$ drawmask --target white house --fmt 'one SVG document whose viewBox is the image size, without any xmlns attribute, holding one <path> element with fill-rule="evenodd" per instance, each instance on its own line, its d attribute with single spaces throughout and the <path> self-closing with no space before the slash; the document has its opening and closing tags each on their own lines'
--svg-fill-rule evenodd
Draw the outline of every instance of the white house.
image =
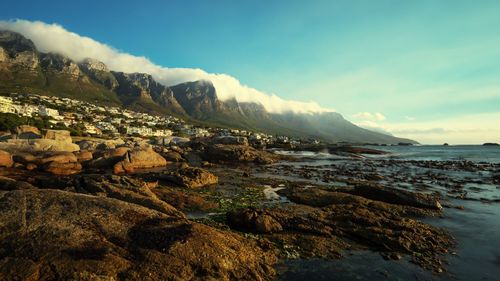
<svg viewBox="0 0 500 281">
<path fill-rule="evenodd" d="M 7 113 L 14 113 L 16 112 L 16 108 L 13 106 L 11 98 L 7 97 L 0 96 L 0 112 Z"/>
<path fill-rule="evenodd" d="M 41 105 L 40 107 L 39 105 L 39 112 L 38 112 L 40 116 L 55 117 L 59 116 L 59 112 L 57 110 L 45 107 L 46 106 Z"/>
</svg>

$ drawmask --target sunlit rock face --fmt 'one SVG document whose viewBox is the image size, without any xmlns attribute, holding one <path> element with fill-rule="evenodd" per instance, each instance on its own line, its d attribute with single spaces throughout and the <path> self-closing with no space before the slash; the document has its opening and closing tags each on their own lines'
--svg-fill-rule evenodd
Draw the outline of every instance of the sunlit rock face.
<svg viewBox="0 0 500 281">
<path fill-rule="evenodd" d="M 38 56 L 36 48 L 32 41 L 23 37 L 23 36 L 17 33 L 6 31 L 0 31 L 0 45 L 1 49 L 0 54 L 0 62 L 6 63 L 10 65 L 16 65 L 17 67 L 21 67 L 31 69 L 35 69 L 39 64 Z"/>
<path fill-rule="evenodd" d="M 74 78 L 78 78 L 81 74 L 80 70 L 78 66 L 75 62 L 68 58 L 61 55 L 49 53 L 50 54 L 45 54 L 41 56 L 41 65 L 44 69 L 58 73 L 68 75 Z"/>
</svg>

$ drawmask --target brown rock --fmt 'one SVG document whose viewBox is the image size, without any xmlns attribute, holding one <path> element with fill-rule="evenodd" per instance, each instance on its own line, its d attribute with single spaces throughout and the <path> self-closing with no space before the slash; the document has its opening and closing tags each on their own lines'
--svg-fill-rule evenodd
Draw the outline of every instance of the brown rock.
<svg viewBox="0 0 500 281">
<path fill-rule="evenodd" d="M 212 139 L 212 142 L 215 144 L 234 145 L 242 145 L 247 146 L 249 145 L 248 140 L 246 137 L 230 136 L 220 136 Z"/>
<path fill-rule="evenodd" d="M 21 125 L 16 128 L 17 138 L 20 139 L 39 139 L 42 137 L 40 132 L 38 128 L 32 126 L 26 125 Z"/>
<path fill-rule="evenodd" d="M 260 216 L 257 216 L 255 220 L 255 230 L 260 233 L 274 233 L 279 232 L 283 230 L 281 224 L 278 222 L 272 217 L 268 215 L 264 215 Z"/>
<path fill-rule="evenodd" d="M 364 197 L 341 192 L 322 190 L 317 187 L 304 188 L 292 186 L 280 193 L 296 204 L 292 204 L 268 209 L 259 209 L 251 208 L 236 210 L 227 213 L 227 222 L 233 228 L 243 231 L 261 233 L 272 228 L 275 220 L 281 227 L 281 231 L 277 226 L 275 232 L 267 232 L 265 236 L 278 245 L 294 245 L 301 257 L 309 257 L 338 258 L 342 250 L 354 247 L 367 247 L 376 251 L 381 251 L 394 258 L 401 254 L 409 255 L 415 263 L 425 268 L 435 270 L 442 266 L 444 256 L 454 245 L 453 238 L 444 230 L 419 221 L 415 218 L 426 216 L 436 216 L 440 214 L 438 209 L 419 208 L 407 205 L 391 204 L 381 201 L 368 199 Z M 260 228 L 256 227 L 258 221 L 262 222 Z M 264 219 L 265 215 L 270 217 L 274 220 Z"/>
<path fill-rule="evenodd" d="M 85 163 L 85 166 L 89 168 L 100 169 L 113 169 L 114 165 L 119 162 L 123 160 L 123 156 L 130 150 L 130 148 L 124 147 L 118 147 L 120 148 L 111 149 L 104 151 L 95 152 L 93 155 L 94 159 L 89 161 Z"/>
<path fill-rule="evenodd" d="M 70 135 L 70 132 L 66 130 L 54 130 L 48 129 L 50 130 L 46 130 L 44 135 L 43 138 L 46 139 L 55 140 L 57 141 L 71 143 L 72 141 L 72 139 Z"/>
<path fill-rule="evenodd" d="M 125 155 L 129 150 L 130 152 L 130 148 L 126 147 L 119 147 L 117 148 L 111 149 L 104 151 L 102 157 L 106 158 L 121 157 Z"/>
<path fill-rule="evenodd" d="M 218 204 L 207 200 L 203 197 L 197 194 L 187 193 L 175 188 L 160 187 L 153 190 L 153 191 L 158 197 L 160 199 L 170 204 L 176 208 L 181 210 L 190 211 L 202 211 L 204 212 L 219 208 Z"/>
<path fill-rule="evenodd" d="M 227 213 L 227 219 L 229 224 L 233 227 L 239 229 L 256 233 L 274 233 L 281 232 L 283 229 L 280 223 L 271 216 L 265 213 L 266 212 L 259 211 L 253 208 L 247 209 L 241 209 L 232 211 Z"/>
<path fill-rule="evenodd" d="M 77 162 L 78 160 L 74 153 L 68 152 L 49 152 L 41 155 L 37 162 L 38 165 L 41 166 L 44 171 L 57 175 L 70 175 L 75 174 L 80 172 L 82 168 L 81 164 Z"/>
<path fill-rule="evenodd" d="M 28 125 L 21 125 L 17 127 L 16 128 L 16 133 L 19 135 L 26 133 L 32 133 L 32 134 L 40 136 L 41 134 L 40 130 L 36 127 Z"/>
<path fill-rule="evenodd" d="M 162 155 L 167 161 L 174 162 L 180 162 L 184 161 L 184 160 L 180 153 L 174 151 L 170 151 Z"/>
<path fill-rule="evenodd" d="M 30 171 L 35 170 L 37 169 L 37 165 L 32 163 L 27 163 L 25 167 L 26 169 L 26 170 Z"/>
<path fill-rule="evenodd" d="M 58 152 L 65 151 L 71 152 L 80 150 L 79 146 L 70 142 L 48 139 L 11 139 L 6 142 L 0 142 L 0 146 L 4 149 L 8 149 L 12 151 L 30 151 L 34 152 L 43 151 L 54 151 Z"/>
<path fill-rule="evenodd" d="M 19 190 L 9 192 L 0 197 L 0 253 L 0 276 L 7 276 L 12 280 L 38 280 L 42 275 L 44 280 L 243 280 L 271 280 L 275 274 L 272 266 L 276 261 L 276 257 L 271 252 L 262 250 L 255 242 L 234 233 L 218 230 L 208 226 L 191 222 L 183 218 L 164 214 L 137 205 L 106 198 L 91 196 L 56 190 Z"/>
<path fill-rule="evenodd" d="M 38 162 L 41 166 L 42 165 L 52 162 L 61 163 L 73 163 L 78 161 L 77 157 L 73 153 L 69 152 L 56 152 L 54 153 L 46 153 L 40 156 L 39 160 L 38 158 Z"/>
<path fill-rule="evenodd" d="M 57 162 L 51 162 L 45 165 L 44 166 L 44 171 L 51 173 L 55 175 L 71 175 L 79 173 L 82 169 L 82 165 L 80 163 L 76 162 L 61 163 Z"/>
<path fill-rule="evenodd" d="M 167 165 L 167 161 L 160 155 L 151 149 L 136 149 L 129 151 L 124 155 L 123 160 L 115 164 L 112 171 L 116 174 L 123 173 L 133 173 L 137 169 L 146 169 L 150 168 L 163 167 Z"/>
<path fill-rule="evenodd" d="M 29 153 L 23 152 L 18 152 L 13 155 L 13 160 L 18 163 L 25 164 L 25 165 L 29 163 L 34 163 L 37 161 L 37 157 Z"/>
<path fill-rule="evenodd" d="M 124 176 L 98 176 L 84 175 L 86 176 L 77 177 L 75 182 L 76 192 L 104 196 L 139 205 L 170 215 L 174 215 L 182 218 L 184 215 L 169 204 L 159 199 L 150 189 L 147 184 L 141 180 L 129 178 Z"/>
<path fill-rule="evenodd" d="M 163 174 L 158 178 L 170 181 L 182 186 L 189 188 L 200 188 L 209 185 L 218 184 L 218 177 L 204 169 L 192 167 L 185 167 L 187 168 L 180 169 L 174 172 Z"/>
<path fill-rule="evenodd" d="M 250 146 L 242 145 L 231 145 L 215 144 L 207 147 L 205 154 L 206 160 L 213 162 L 231 162 L 248 163 L 250 162 L 258 164 L 269 164 L 274 162 L 276 157 L 272 154 L 268 152 L 264 151 L 258 150 Z"/>
<path fill-rule="evenodd" d="M 12 155 L 8 152 L 0 150 L 0 167 L 12 167 L 14 163 L 13 158 L 12 160 Z"/>
<path fill-rule="evenodd" d="M 393 204 L 406 205 L 421 208 L 437 209 L 438 210 L 442 209 L 440 202 L 436 196 L 417 192 L 412 192 L 383 186 L 368 184 L 359 184 L 352 188 L 343 188 L 338 190 L 341 191 L 366 198 Z"/>
<path fill-rule="evenodd" d="M 84 150 L 82 150 L 74 153 L 77 158 L 78 163 L 79 162 L 82 162 L 89 161 L 93 159 L 93 155 L 92 152 Z"/>
<path fill-rule="evenodd" d="M 26 182 L 22 181 L 17 181 L 8 177 L 0 176 L 0 190 L 7 191 L 25 189 L 34 189 L 36 188 L 32 185 Z"/>
</svg>

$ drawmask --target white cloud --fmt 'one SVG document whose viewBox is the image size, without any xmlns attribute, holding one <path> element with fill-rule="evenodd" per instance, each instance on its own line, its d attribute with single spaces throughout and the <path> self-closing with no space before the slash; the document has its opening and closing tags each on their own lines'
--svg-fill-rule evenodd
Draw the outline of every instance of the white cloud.
<svg viewBox="0 0 500 281">
<path fill-rule="evenodd" d="M 137 56 L 126 53 L 92 39 L 69 31 L 57 24 L 49 24 L 38 21 L 16 20 L 12 21 L 0 21 L 0 28 L 18 32 L 33 41 L 41 52 L 54 52 L 67 56 L 76 61 L 80 61 L 86 58 L 93 58 L 103 62 L 113 71 L 150 73 L 159 82 L 169 86 L 184 82 L 199 80 L 208 80 L 213 83 L 221 100 L 227 100 L 233 98 L 240 102 L 257 102 L 262 104 L 268 112 L 277 113 L 289 112 L 304 113 L 313 113 L 329 111 L 333 111 L 322 107 L 315 102 L 305 102 L 285 100 L 273 94 L 266 93 L 242 84 L 238 79 L 226 74 L 208 73 L 202 69 L 182 68 L 169 68 L 157 65 L 144 56 Z"/>
<path fill-rule="evenodd" d="M 372 120 L 361 120 L 353 122 L 359 126 L 374 131 L 396 136 L 415 140 L 423 144 L 441 144 L 447 142 L 451 144 L 478 144 L 488 142 L 493 142 L 500 143 L 500 112 L 494 112 L 490 113 L 486 113 L 463 115 L 449 118 L 435 119 L 428 121 L 417 121 L 413 119 L 409 121 L 406 117 L 399 122 L 392 122 Z M 362 118 L 370 115 L 360 114 Z"/>
<path fill-rule="evenodd" d="M 475 144 L 487 142 L 500 142 L 500 112 L 493 112 L 489 113 L 472 114 L 429 121 L 419 121 L 395 123 L 388 123 L 384 124 L 384 128 L 389 132 L 395 134 L 400 137 L 414 139 L 424 144 L 441 144 L 445 142 L 452 144 Z"/>
<path fill-rule="evenodd" d="M 371 113 L 369 112 L 360 112 L 358 113 L 353 115 L 353 117 L 360 120 L 373 121 L 383 121 L 387 118 L 384 115 L 378 112 Z"/>
<path fill-rule="evenodd" d="M 356 125 L 363 128 L 377 132 L 389 135 L 392 135 L 389 128 L 383 124 L 378 123 L 373 121 L 365 120 L 364 121 L 360 121 L 353 123 Z"/>
</svg>

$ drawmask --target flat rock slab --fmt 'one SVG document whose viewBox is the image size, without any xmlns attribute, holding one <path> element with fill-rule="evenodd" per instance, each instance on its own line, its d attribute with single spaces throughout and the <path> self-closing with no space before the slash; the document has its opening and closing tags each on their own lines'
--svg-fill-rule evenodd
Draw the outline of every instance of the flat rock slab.
<svg viewBox="0 0 500 281">
<path fill-rule="evenodd" d="M 265 252 L 252 241 L 235 234 L 214 229 L 210 227 L 192 222 L 181 217 L 171 216 L 133 204 L 117 200 L 56 190 L 17 190 L 0 194 L 0 279 L 5 280 L 215 280 L 271 280 L 275 273 L 271 266 L 276 260 L 275 256 L 269 252 Z"/>
</svg>

